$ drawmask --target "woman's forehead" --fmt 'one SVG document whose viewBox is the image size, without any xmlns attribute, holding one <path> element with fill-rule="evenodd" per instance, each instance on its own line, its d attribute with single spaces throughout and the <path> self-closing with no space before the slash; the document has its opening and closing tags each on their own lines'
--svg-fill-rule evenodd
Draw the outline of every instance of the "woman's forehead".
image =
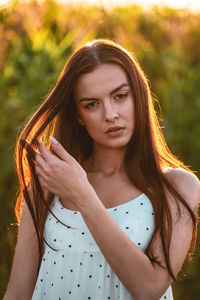
<svg viewBox="0 0 200 300">
<path fill-rule="evenodd" d="M 92 97 L 94 93 L 96 94 L 105 92 L 105 94 L 109 93 L 117 87 L 124 83 L 129 83 L 128 80 L 127 76 L 125 72 L 119 65 L 113 64 L 103 64 L 96 67 L 93 71 L 89 73 L 83 74 L 79 77 L 76 83 L 74 90 L 76 98 L 84 95 L 85 93 L 85 96 Z"/>
</svg>

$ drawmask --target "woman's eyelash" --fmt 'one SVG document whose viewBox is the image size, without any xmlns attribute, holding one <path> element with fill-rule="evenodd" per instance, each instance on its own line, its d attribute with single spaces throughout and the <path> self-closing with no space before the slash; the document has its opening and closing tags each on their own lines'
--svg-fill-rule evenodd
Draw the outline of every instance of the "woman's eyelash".
<svg viewBox="0 0 200 300">
<path fill-rule="evenodd" d="M 120 98 L 120 99 L 125 97 L 128 96 L 128 92 L 126 93 L 122 93 L 118 94 L 113 98 L 117 98 L 116 97 Z"/>
<path fill-rule="evenodd" d="M 89 109 L 97 105 L 94 105 L 98 103 L 96 102 L 92 102 L 88 104 L 84 107 L 88 109 Z"/>
<path fill-rule="evenodd" d="M 95 102 L 92 102 L 90 103 L 89 103 L 83 107 L 87 108 L 85 109 L 90 109 L 94 107 L 99 103 Z M 128 96 L 128 92 L 124 93 L 117 94 L 114 98 L 116 99 L 117 96 L 120 100 L 121 99 L 124 98 Z"/>
</svg>

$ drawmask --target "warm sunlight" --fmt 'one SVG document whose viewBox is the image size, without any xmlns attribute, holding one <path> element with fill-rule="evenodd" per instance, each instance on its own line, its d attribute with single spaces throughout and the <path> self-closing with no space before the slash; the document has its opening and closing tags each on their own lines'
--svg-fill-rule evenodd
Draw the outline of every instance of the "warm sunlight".
<svg viewBox="0 0 200 300">
<path fill-rule="evenodd" d="M 129 4 L 137 4 L 143 6 L 144 8 L 148 8 L 153 5 L 156 5 L 161 6 L 165 5 L 169 6 L 173 8 L 179 8 L 188 9 L 194 12 L 200 10 L 200 1 L 198 0 L 175 0 L 177 1 L 171 0 L 108 0 L 110 1 L 104 0 L 57 0 L 58 2 L 65 3 L 69 3 L 73 5 L 76 5 L 81 3 L 86 5 L 88 4 L 99 5 L 107 7 L 122 6 Z M 8 6 L 11 1 L 12 3 L 12 0 L 0 0 L 0 6 Z M 30 2 L 30 0 L 20 0 L 23 2 Z M 40 2 L 43 0 L 39 0 Z"/>
</svg>

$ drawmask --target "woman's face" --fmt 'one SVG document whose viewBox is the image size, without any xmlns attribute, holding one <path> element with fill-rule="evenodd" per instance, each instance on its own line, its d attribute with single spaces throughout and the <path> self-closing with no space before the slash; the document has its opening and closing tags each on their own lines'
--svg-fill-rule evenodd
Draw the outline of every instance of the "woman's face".
<svg viewBox="0 0 200 300">
<path fill-rule="evenodd" d="M 119 65 L 106 63 L 100 65 L 92 72 L 81 75 L 78 79 L 74 88 L 74 92 L 78 113 L 78 119 L 81 125 L 85 126 L 94 143 L 98 146 L 109 148 L 124 148 L 130 140 L 134 129 L 134 103 L 127 76 L 123 69 Z"/>
</svg>

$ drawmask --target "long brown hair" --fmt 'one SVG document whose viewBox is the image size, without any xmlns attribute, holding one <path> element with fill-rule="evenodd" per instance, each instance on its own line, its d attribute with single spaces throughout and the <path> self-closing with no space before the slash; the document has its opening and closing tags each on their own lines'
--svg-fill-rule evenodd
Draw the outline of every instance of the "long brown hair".
<svg viewBox="0 0 200 300">
<path fill-rule="evenodd" d="M 159 125 L 158 119 L 154 108 L 153 99 L 146 77 L 135 58 L 127 51 L 119 45 L 111 41 L 103 39 L 99 39 L 86 44 L 79 49 L 70 57 L 61 73 L 55 86 L 29 122 L 21 134 L 17 143 L 16 150 L 16 163 L 21 189 L 20 193 L 15 206 L 15 211 L 18 221 L 20 220 L 22 205 L 25 198 L 33 219 L 38 240 L 40 258 L 39 264 L 43 253 L 43 245 L 44 241 L 43 234 L 44 226 L 47 214 L 50 209 L 50 204 L 53 199 L 52 193 L 45 198 L 34 168 L 34 150 L 37 151 L 38 147 L 38 142 L 41 138 L 46 145 L 49 146 L 49 135 L 55 136 L 68 152 L 78 160 L 80 164 L 86 160 L 92 152 L 93 142 L 86 129 L 78 124 L 76 107 L 73 92 L 73 88 L 78 78 L 82 74 L 92 72 L 99 65 L 105 63 L 110 63 L 119 65 L 126 73 L 128 77 L 135 104 L 135 126 L 133 136 L 128 144 L 124 162 L 127 175 L 130 181 L 138 188 L 148 196 L 153 206 L 155 218 L 155 229 L 151 240 L 145 252 L 151 261 L 156 261 L 160 264 L 152 252 L 151 247 L 153 240 L 158 232 L 160 235 L 167 268 L 171 277 L 176 280 L 170 263 L 169 252 L 172 230 L 172 219 L 166 195 L 165 188 L 174 196 L 177 207 L 180 208 L 180 202 L 187 209 L 192 219 L 194 225 L 193 230 L 193 235 L 188 255 L 193 252 L 195 246 L 197 226 L 197 217 L 190 208 L 187 203 L 165 176 L 163 169 L 167 167 L 177 168 L 181 167 L 191 172 L 188 168 L 173 155 L 168 148 Z"/>
</svg>

